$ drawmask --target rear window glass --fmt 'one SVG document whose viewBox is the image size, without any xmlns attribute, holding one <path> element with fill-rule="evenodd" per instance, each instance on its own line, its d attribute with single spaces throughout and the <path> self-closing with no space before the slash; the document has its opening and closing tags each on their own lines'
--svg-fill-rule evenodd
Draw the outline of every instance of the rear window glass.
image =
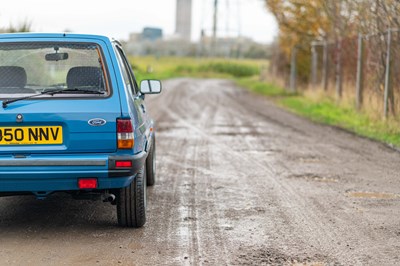
<svg viewBox="0 0 400 266">
<path fill-rule="evenodd" d="M 65 89 L 66 93 L 60 94 L 56 94 L 57 97 L 104 97 L 110 94 L 107 82 L 107 75 L 103 63 L 101 50 L 98 45 L 90 43 L 67 43 L 41 42 L 39 43 L 0 43 L 0 98 L 11 98 L 21 95 L 28 95 L 48 91 Z M 89 91 L 98 91 L 103 92 L 98 94 L 92 93 L 81 93 L 82 90 Z"/>
</svg>

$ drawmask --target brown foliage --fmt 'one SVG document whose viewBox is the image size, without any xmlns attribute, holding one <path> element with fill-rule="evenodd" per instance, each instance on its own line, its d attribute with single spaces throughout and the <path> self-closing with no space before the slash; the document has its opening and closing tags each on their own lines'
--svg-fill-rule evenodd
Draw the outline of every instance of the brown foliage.
<svg viewBox="0 0 400 266">
<path fill-rule="evenodd" d="M 278 42 L 279 52 L 284 54 L 287 61 L 289 61 L 291 51 L 296 45 L 300 50 L 298 61 L 298 73 L 302 80 L 306 79 L 309 75 L 309 67 L 300 67 L 309 65 L 311 55 L 310 46 L 312 41 L 320 41 L 325 40 L 331 42 L 336 42 L 355 37 L 358 33 L 369 34 L 381 33 L 386 31 L 388 27 L 396 28 L 400 28 L 400 1 L 396 0 L 265 0 L 268 8 L 276 17 L 279 27 L 279 38 Z M 380 45 L 375 48 L 381 52 L 382 58 L 385 58 L 384 50 L 385 44 L 385 39 L 383 38 Z"/>
</svg>

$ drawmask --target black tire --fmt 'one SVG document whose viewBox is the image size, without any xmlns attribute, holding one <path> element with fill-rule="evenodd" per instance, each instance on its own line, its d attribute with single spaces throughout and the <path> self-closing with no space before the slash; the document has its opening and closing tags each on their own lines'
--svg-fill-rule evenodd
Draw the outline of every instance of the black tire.
<svg viewBox="0 0 400 266">
<path fill-rule="evenodd" d="M 154 134 L 152 144 L 147 158 L 146 161 L 146 168 L 147 182 L 147 186 L 152 186 L 155 184 L 156 178 L 156 139 Z"/>
<path fill-rule="evenodd" d="M 147 203 L 146 182 L 146 171 L 144 166 L 143 166 L 135 178 L 129 186 L 125 188 L 120 189 L 117 198 L 117 216 L 119 225 L 125 227 L 133 227 L 137 228 L 141 227 L 145 224 L 146 220 L 146 207 Z"/>
</svg>

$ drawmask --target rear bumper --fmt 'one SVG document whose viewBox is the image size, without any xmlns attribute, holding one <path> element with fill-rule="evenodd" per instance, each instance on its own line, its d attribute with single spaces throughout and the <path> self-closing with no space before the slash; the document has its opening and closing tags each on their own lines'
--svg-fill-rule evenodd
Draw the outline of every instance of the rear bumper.
<svg viewBox="0 0 400 266">
<path fill-rule="evenodd" d="M 147 157 L 146 151 L 135 155 L 101 155 L 57 156 L 49 156 L 39 155 L 23 157 L 5 156 L 0 156 L 0 192 L 31 192 L 35 194 L 39 192 L 44 192 L 49 193 L 57 191 L 71 191 L 78 190 L 78 178 L 97 178 L 98 184 L 97 190 L 121 188 L 129 185 L 135 177 L 137 172 L 144 164 Z M 117 160 L 132 161 L 132 167 L 128 168 L 119 168 L 114 165 Z"/>
</svg>

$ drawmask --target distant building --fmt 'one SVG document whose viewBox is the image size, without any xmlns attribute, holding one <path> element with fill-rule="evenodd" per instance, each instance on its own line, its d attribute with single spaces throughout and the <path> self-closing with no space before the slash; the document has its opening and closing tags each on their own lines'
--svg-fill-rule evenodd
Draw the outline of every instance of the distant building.
<svg viewBox="0 0 400 266">
<path fill-rule="evenodd" d="M 191 38 L 192 15 L 192 0 L 177 0 L 176 21 L 176 34 L 181 38 L 185 40 L 190 42 Z"/>
<path fill-rule="evenodd" d="M 269 54 L 269 47 L 265 45 L 256 43 L 252 39 L 244 37 L 233 37 L 215 38 L 212 36 L 208 36 L 203 29 L 200 40 L 196 42 L 191 42 L 192 0 L 177 0 L 176 25 L 176 34 L 164 36 L 161 28 L 151 27 L 145 27 L 141 33 L 131 33 L 125 47 L 126 52 L 133 55 L 179 56 L 202 56 L 242 58 L 242 57 L 255 58 L 268 58 Z"/>
<path fill-rule="evenodd" d="M 145 27 L 143 30 L 142 35 L 142 39 L 144 40 L 155 41 L 163 38 L 163 32 L 161 28 Z"/>
</svg>

